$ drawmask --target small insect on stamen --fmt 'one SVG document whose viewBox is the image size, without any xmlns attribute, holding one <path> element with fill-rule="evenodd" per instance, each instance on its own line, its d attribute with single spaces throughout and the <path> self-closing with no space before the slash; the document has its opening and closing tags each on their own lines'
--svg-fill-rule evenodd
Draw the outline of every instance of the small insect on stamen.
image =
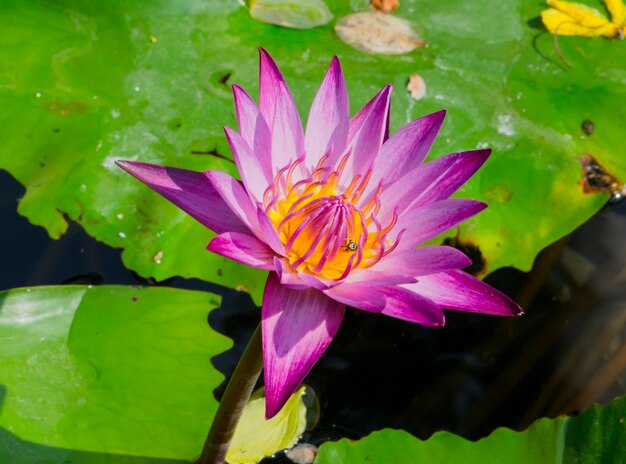
<svg viewBox="0 0 626 464">
<path fill-rule="evenodd" d="M 348 252 L 355 252 L 358 250 L 358 246 L 357 242 L 351 239 L 346 239 L 347 242 L 343 250 L 343 251 Z"/>
</svg>

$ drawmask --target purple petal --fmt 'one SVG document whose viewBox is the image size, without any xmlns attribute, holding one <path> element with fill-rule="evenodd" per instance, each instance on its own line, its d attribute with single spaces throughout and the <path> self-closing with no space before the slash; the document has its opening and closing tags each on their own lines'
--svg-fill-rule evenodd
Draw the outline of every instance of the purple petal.
<svg viewBox="0 0 626 464">
<path fill-rule="evenodd" d="M 384 93 L 389 93 L 391 90 L 391 85 L 386 85 L 382 90 L 360 109 L 354 117 L 350 120 L 348 134 L 348 144 L 353 143 L 356 139 L 356 138 L 363 128 L 367 119 L 372 111 L 373 107 L 379 100 Z M 386 112 L 389 113 L 389 107 Z"/>
<path fill-rule="evenodd" d="M 424 275 L 462 268 L 469 266 L 472 262 L 465 254 L 454 248 L 446 246 L 424 246 L 417 248 L 410 248 L 395 250 L 373 266 L 373 270 L 381 271 L 391 274 L 395 271 L 410 275 L 417 277 Z"/>
<path fill-rule="evenodd" d="M 295 290 L 302 290 L 311 288 L 311 286 L 304 282 L 300 277 L 297 272 L 293 270 L 286 259 L 275 256 L 274 259 L 274 266 L 281 284 Z"/>
<path fill-rule="evenodd" d="M 405 288 L 399 287 L 385 287 L 386 305 L 381 313 L 399 319 L 431 327 L 442 327 L 445 323 L 445 317 L 439 306 L 430 299 Z"/>
<path fill-rule="evenodd" d="M 469 218 L 475 215 L 486 208 L 487 204 L 475 200 L 454 198 L 424 205 L 405 212 L 399 219 L 394 229 L 399 232 L 405 230 L 401 238 L 399 247 L 394 252 L 419 245 L 454 227 Z"/>
<path fill-rule="evenodd" d="M 519 315 L 524 312 L 519 305 L 502 293 L 474 277 L 462 271 L 456 270 L 421 277 L 417 283 L 403 286 L 432 300 L 438 305 L 445 308 L 492 315 L 499 315 L 504 316 Z"/>
<path fill-rule="evenodd" d="M 270 273 L 265 288 L 262 307 L 262 326 L 265 388 L 266 392 L 266 418 L 271 418 L 279 411 L 329 345 L 339 329 L 345 310 L 345 305 L 332 300 L 317 290 L 293 290 L 281 285 L 275 273 Z"/>
<path fill-rule="evenodd" d="M 260 47 L 259 107 L 262 115 L 269 126 L 271 135 L 271 150 L 273 174 L 277 173 L 279 169 L 294 161 L 304 152 L 304 139 L 301 121 L 289 89 L 279 69 L 269 54 Z"/>
<path fill-rule="evenodd" d="M 222 233 L 228 231 L 247 232 L 248 228 L 233 212 L 214 187 L 204 173 L 170 167 L 166 167 L 144 163 L 128 161 L 117 161 L 116 163 L 123 169 L 192 216 L 206 227 L 218 233 Z"/>
<path fill-rule="evenodd" d="M 387 120 L 389 111 L 390 97 L 392 86 L 387 84 L 376 97 L 372 100 L 371 104 L 366 105 L 367 110 L 361 117 L 360 113 L 354 117 L 359 119 L 359 128 L 357 131 L 354 125 L 350 128 L 353 132 L 349 134 L 348 149 L 351 149 L 352 153 L 345 168 L 343 179 L 347 178 L 351 180 L 356 174 L 362 174 L 370 168 L 374 160 L 379 153 L 385 137 Z"/>
<path fill-rule="evenodd" d="M 226 126 L 224 130 L 242 181 L 248 191 L 256 201 L 262 201 L 264 192 L 273 180 L 269 180 L 265 177 L 263 167 L 260 162 L 260 158 L 252 153 L 248 145 L 240 135 Z"/>
<path fill-rule="evenodd" d="M 358 282 L 356 283 L 346 283 L 324 290 L 324 293 L 334 300 L 356 308 L 371 312 L 379 313 L 384 309 L 386 301 L 384 293 L 380 291 L 379 287 L 375 286 L 368 282 Z"/>
<path fill-rule="evenodd" d="M 384 185 L 390 185 L 407 173 L 414 173 L 414 170 L 420 166 L 427 155 L 436 138 L 445 117 L 446 111 L 442 110 L 422 117 L 409 123 L 397 132 L 388 140 L 384 143 L 379 154 L 374 163 L 373 174 L 369 184 L 375 188 L 382 178 Z"/>
<path fill-rule="evenodd" d="M 232 85 L 239 130 L 242 137 L 250 148 L 255 157 L 258 159 L 258 163 L 261 167 L 266 179 L 273 180 L 273 175 L 271 163 L 271 137 L 268 125 L 256 104 L 244 89 L 236 85 Z"/>
<path fill-rule="evenodd" d="M 370 312 L 379 313 L 411 322 L 432 327 L 440 327 L 444 325 L 445 319 L 442 311 L 433 301 L 406 288 L 395 286 L 376 286 L 364 282 L 353 284 L 343 284 L 323 291 L 329 296 L 347 305 Z"/>
<path fill-rule="evenodd" d="M 274 270 L 274 254 L 271 248 L 256 238 L 251 235 L 233 232 L 227 232 L 217 236 L 211 240 L 207 247 L 208 250 L 214 252 L 238 262 L 254 267 L 267 270 Z"/>
<path fill-rule="evenodd" d="M 484 149 L 458 153 L 448 155 L 425 164 L 416 171 L 409 171 L 395 182 L 384 189 L 380 198 L 382 204 L 397 205 L 397 212 L 401 213 L 406 210 L 424 204 L 448 198 L 462 186 L 483 164 L 491 153 L 491 149 Z M 381 221 L 389 220 L 385 217 L 380 217 Z"/>
<path fill-rule="evenodd" d="M 307 122 L 305 133 L 305 148 L 307 156 L 306 161 L 309 168 L 313 168 L 322 156 L 328 152 L 331 148 L 338 153 L 343 153 L 346 144 L 349 120 L 349 103 L 346 85 L 339 61 L 336 56 L 334 57 L 312 104 Z"/>
<path fill-rule="evenodd" d="M 337 285 L 337 281 L 332 281 L 320 278 L 307 273 L 294 270 L 291 266 L 286 258 L 279 258 L 277 255 L 274 259 L 274 266 L 278 275 L 281 284 L 293 289 L 309 289 L 311 288 L 321 290 Z"/>
<path fill-rule="evenodd" d="M 248 195 L 239 182 L 228 174 L 221 171 L 208 171 L 204 174 L 211 183 L 222 199 L 239 219 L 253 232 L 258 236 L 260 234 L 256 210 Z"/>
<path fill-rule="evenodd" d="M 418 281 L 410 272 L 396 267 L 378 268 L 379 264 L 377 264 L 373 267 L 369 268 L 359 268 L 352 270 L 348 276 L 343 282 L 348 283 L 365 283 L 370 285 L 379 286 L 397 285 L 407 283 L 414 283 Z"/>
<path fill-rule="evenodd" d="M 264 209 L 259 205 L 257 208 L 257 216 L 260 232 L 264 240 L 277 254 L 284 255 L 285 253 L 285 249 L 275 228 Z"/>
</svg>

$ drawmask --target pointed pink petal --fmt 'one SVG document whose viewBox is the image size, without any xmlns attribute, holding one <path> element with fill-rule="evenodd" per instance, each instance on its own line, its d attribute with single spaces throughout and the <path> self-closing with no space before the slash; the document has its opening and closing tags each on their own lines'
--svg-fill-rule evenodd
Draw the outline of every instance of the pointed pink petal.
<svg viewBox="0 0 626 464">
<path fill-rule="evenodd" d="M 401 238 L 399 246 L 394 252 L 419 245 L 454 227 L 460 223 L 475 215 L 486 208 L 487 204 L 475 200 L 454 198 L 424 205 L 405 212 L 399 219 L 393 231 L 405 231 Z"/>
<path fill-rule="evenodd" d="M 418 280 L 410 272 L 410 271 L 391 266 L 387 267 L 378 267 L 380 262 L 373 267 L 369 268 L 359 268 L 352 270 L 348 276 L 343 282 L 348 283 L 365 283 L 370 285 L 379 286 L 397 285 L 407 283 L 414 283 Z"/>
<path fill-rule="evenodd" d="M 179 207 L 208 228 L 218 233 L 222 233 L 228 231 L 247 232 L 248 228 L 232 211 L 230 207 L 223 201 L 220 195 L 203 173 L 170 167 L 166 167 L 144 163 L 128 161 L 116 161 L 118 165 L 136 178 Z"/>
<path fill-rule="evenodd" d="M 250 149 L 248 145 L 239 134 L 227 127 L 224 127 L 226 137 L 232 152 L 235 163 L 237 167 L 243 183 L 250 195 L 257 201 L 262 201 L 264 192 L 268 187 L 271 181 L 266 178 L 263 173 L 263 168 L 258 157 Z"/>
<path fill-rule="evenodd" d="M 445 271 L 464 268 L 471 265 L 472 261 L 462 252 L 454 248 L 446 246 L 423 246 L 418 248 L 411 248 L 395 250 L 373 266 L 373 270 L 383 271 L 391 274 L 394 270 L 420 278 L 420 276 Z"/>
<path fill-rule="evenodd" d="M 462 271 L 456 270 L 421 277 L 417 283 L 403 286 L 422 295 L 434 301 L 437 305 L 446 308 L 485 314 L 507 316 L 523 314 L 521 307 L 507 296 L 476 278 Z"/>
<path fill-rule="evenodd" d="M 273 176 L 271 162 L 271 137 L 268 125 L 261 114 L 259 109 L 255 103 L 245 90 L 234 84 L 232 86 L 238 123 L 240 134 L 247 144 L 251 151 L 258 160 L 258 164 L 261 166 L 262 172 L 267 180 L 272 182 Z"/>
<path fill-rule="evenodd" d="M 323 291 L 329 296 L 347 305 L 370 312 L 381 313 L 396 318 L 432 327 L 440 327 L 444 325 L 445 319 L 442 311 L 433 301 L 406 288 L 395 286 L 378 286 L 365 283 L 343 284 Z"/>
<path fill-rule="evenodd" d="M 273 176 L 280 169 L 293 161 L 304 153 L 304 139 L 301 121 L 289 89 L 279 69 L 269 54 L 260 47 L 259 107 L 262 115 L 269 125 L 271 136 L 271 149 Z"/>
<path fill-rule="evenodd" d="M 309 288 L 313 288 L 317 290 L 323 290 L 334 285 L 325 282 L 311 275 L 304 272 L 295 271 L 286 259 L 275 256 L 274 259 L 274 267 L 278 276 L 280 283 L 295 290 L 301 290 Z"/>
<path fill-rule="evenodd" d="M 253 236 L 246 234 L 234 232 L 227 232 L 217 236 L 211 240 L 207 247 L 208 250 L 219 254 L 235 261 L 254 267 L 267 270 L 274 270 L 274 254 L 270 247 Z"/>
<path fill-rule="evenodd" d="M 380 180 L 383 179 L 383 185 L 390 185 L 405 174 L 413 172 L 422 164 L 435 140 L 445 117 L 446 111 L 442 110 L 422 117 L 409 123 L 397 132 L 388 140 L 384 143 L 379 154 L 374 163 L 373 172 L 369 185 L 376 189 Z"/>
<path fill-rule="evenodd" d="M 297 271 L 294 271 L 286 259 L 275 256 L 274 259 L 274 266 L 279 279 L 280 283 L 285 286 L 295 290 L 302 290 L 311 288 L 312 287 L 301 279 Z"/>
<path fill-rule="evenodd" d="M 256 208 L 252 203 L 249 196 L 239 182 L 228 174 L 221 171 L 208 171 L 204 173 L 223 200 L 230 208 L 233 212 L 255 235 L 259 236 L 260 232 L 257 217 Z"/>
<path fill-rule="evenodd" d="M 324 293 L 334 300 L 356 308 L 371 312 L 379 313 L 384 309 L 386 301 L 384 293 L 377 287 L 368 282 L 359 282 L 357 283 L 346 283 L 324 290 Z"/>
<path fill-rule="evenodd" d="M 265 243 L 267 243 L 278 255 L 285 255 L 285 250 L 279 236 L 267 214 L 261 205 L 257 205 L 257 218 L 261 234 Z"/>
<path fill-rule="evenodd" d="M 410 322 L 432 327 L 442 327 L 445 323 L 445 317 L 439 306 L 430 299 L 405 288 L 399 287 L 388 287 L 384 289 L 386 297 L 386 304 L 382 314 Z"/>
<path fill-rule="evenodd" d="M 317 290 L 293 290 L 281 285 L 275 273 L 270 273 L 264 292 L 262 308 L 262 326 L 265 388 L 266 392 L 266 418 L 271 418 L 279 411 L 329 345 L 339 329 L 345 310 L 345 305 L 332 300 Z"/>
<path fill-rule="evenodd" d="M 384 188 L 380 198 L 382 204 L 388 204 L 397 205 L 397 212 L 400 214 L 408 209 L 428 203 L 445 199 L 458 190 L 484 163 L 491 153 L 491 149 L 485 149 L 458 153 L 448 155 L 425 164 L 416 171 L 409 171 L 392 184 Z M 381 216 L 380 220 L 384 223 L 389 217 Z"/>
<path fill-rule="evenodd" d="M 343 153 L 346 143 L 349 120 L 349 103 L 346 85 L 339 61 L 336 56 L 334 57 L 312 104 L 306 126 L 305 137 L 306 163 L 309 168 L 313 168 L 318 162 L 320 158 L 328 152 L 331 147 L 339 153 Z"/>
<path fill-rule="evenodd" d="M 358 135 L 364 127 L 365 123 L 373 109 L 384 93 L 390 93 L 392 86 L 387 84 L 382 90 L 360 109 L 354 117 L 350 120 L 348 134 L 348 144 L 354 143 Z M 387 109 L 387 113 L 389 113 L 389 109 Z"/>
<path fill-rule="evenodd" d="M 359 112 L 354 118 L 359 118 L 360 127 L 356 131 L 353 125 L 351 128 L 354 132 L 350 134 L 347 146 L 352 152 L 344 171 L 343 180 L 348 179 L 348 183 L 357 174 L 363 174 L 370 168 L 376 157 L 379 153 L 384 140 L 390 101 L 390 97 L 392 86 L 386 85 L 370 104 L 366 105 L 367 110 L 361 117 Z"/>
</svg>

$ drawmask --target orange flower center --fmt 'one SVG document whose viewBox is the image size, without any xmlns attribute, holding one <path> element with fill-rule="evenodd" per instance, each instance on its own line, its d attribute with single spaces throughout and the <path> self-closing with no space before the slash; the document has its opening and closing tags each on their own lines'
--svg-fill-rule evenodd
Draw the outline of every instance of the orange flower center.
<svg viewBox="0 0 626 464">
<path fill-rule="evenodd" d="M 292 183 L 293 171 L 302 163 L 299 159 L 279 172 L 273 186 L 266 191 L 264 197 L 265 208 L 286 250 L 286 256 L 293 269 L 329 279 L 338 280 L 345 279 L 352 269 L 370 267 L 395 247 L 386 237 L 396 222 L 396 215 L 384 229 L 375 218 L 381 206 L 378 197 L 380 188 L 364 206 L 359 207 L 360 201 L 372 171 L 363 176 L 356 175 L 347 187 L 341 188 L 338 184 L 350 154 L 344 156 L 335 172 L 323 164 L 327 157 L 322 158 L 317 167 L 307 179 Z"/>
</svg>

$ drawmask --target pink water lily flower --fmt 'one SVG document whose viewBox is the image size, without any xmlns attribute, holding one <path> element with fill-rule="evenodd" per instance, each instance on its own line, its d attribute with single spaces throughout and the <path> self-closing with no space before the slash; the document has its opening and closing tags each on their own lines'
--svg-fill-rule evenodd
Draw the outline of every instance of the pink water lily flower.
<svg viewBox="0 0 626 464">
<path fill-rule="evenodd" d="M 232 85 L 239 131 L 224 128 L 242 181 L 220 171 L 197 172 L 130 161 L 120 161 L 118 165 L 168 199 L 218 235 L 209 242 L 207 249 L 239 262 L 269 271 L 262 304 L 262 329 L 267 418 L 276 414 L 327 348 L 341 325 L 346 305 L 432 327 L 444 326 L 442 307 L 493 315 L 520 315 L 521 308 L 508 297 L 461 270 L 471 262 L 462 252 L 448 246 L 421 246 L 425 242 L 483 210 L 487 204 L 469 199 L 449 198 L 487 159 L 491 151 L 486 149 L 456 153 L 422 164 L 444 120 L 444 110 L 419 118 L 388 138 L 390 85 L 386 86 L 351 119 L 347 92 L 339 61 L 335 56 L 311 106 L 305 131 L 285 80 L 269 54 L 260 49 L 260 86 L 258 106 L 242 88 Z"/>
</svg>

